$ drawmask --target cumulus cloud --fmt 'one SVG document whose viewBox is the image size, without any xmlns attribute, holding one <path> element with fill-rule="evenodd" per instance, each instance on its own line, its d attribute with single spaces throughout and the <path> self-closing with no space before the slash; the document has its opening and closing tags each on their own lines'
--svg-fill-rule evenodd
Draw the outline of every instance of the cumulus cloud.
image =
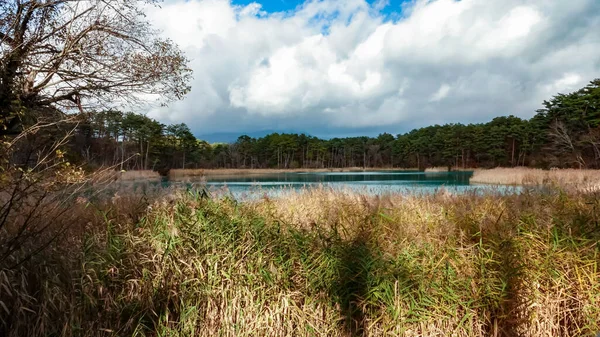
<svg viewBox="0 0 600 337">
<path fill-rule="evenodd" d="M 191 92 L 186 99 L 165 108 L 154 108 L 149 115 L 165 122 L 186 122 L 198 134 L 217 132 L 248 132 L 267 129 L 304 131 L 322 136 L 366 130 L 373 133 L 386 131 L 396 133 L 432 123 L 487 121 L 494 116 L 512 114 L 524 117 L 532 116 L 543 100 L 556 93 L 576 89 L 600 74 L 600 2 L 596 0 L 549 1 L 541 0 L 416 0 L 402 7 L 397 20 L 391 21 L 380 11 L 388 2 L 378 1 L 371 5 L 363 0 L 332 0 L 308 1 L 290 12 L 266 13 L 258 2 L 239 7 L 226 0 L 170 0 L 161 7 L 148 9 L 148 16 L 165 35 L 180 44 L 190 58 L 194 76 Z"/>
</svg>

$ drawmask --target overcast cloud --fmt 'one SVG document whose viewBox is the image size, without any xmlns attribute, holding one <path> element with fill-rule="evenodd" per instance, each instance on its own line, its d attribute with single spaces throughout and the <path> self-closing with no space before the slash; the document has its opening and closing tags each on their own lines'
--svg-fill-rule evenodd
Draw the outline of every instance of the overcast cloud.
<svg viewBox="0 0 600 337">
<path fill-rule="evenodd" d="M 219 132 L 251 132 L 261 130 L 294 130 L 321 136 L 331 136 L 404 132 L 416 127 L 438 123 L 487 121 L 496 116 L 511 114 L 527 118 L 532 116 L 543 100 L 558 92 L 566 92 L 579 88 L 600 74 L 600 0 L 452 0 L 414 1 L 406 5 L 393 22 L 380 12 L 382 2 L 371 5 L 362 0 L 328 0 L 307 2 L 293 11 L 282 13 L 265 13 L 258 3 L 237 7 L 226 0 L 166 1 L 161 7 L 149 10 L 149 17 L 164 34 L 178 43 L 191 60 L 190 66 L 194 71 L 192 90 L 185 99 L 166 108 L 154 108 L 149 115 L 165 123 L 186 122 L 197 135 Z"/>
</svg>

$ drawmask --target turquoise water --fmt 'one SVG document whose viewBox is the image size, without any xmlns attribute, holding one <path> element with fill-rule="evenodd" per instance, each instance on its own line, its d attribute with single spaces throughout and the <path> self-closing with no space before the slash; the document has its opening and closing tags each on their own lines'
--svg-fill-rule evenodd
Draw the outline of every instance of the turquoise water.
<svg viewBox="0 0 600 337">
<path fill-rule="evenodd" d="M 194 186 L 205 185 L 213 195 L 226 194 L 239 198 L 254 198 L 258 196 L 276 196 L 289 191 L 295 191 L 317 187 L 346 191 L 354 191 L 369 194 L 384 194 L 391 193 L 414 194 L 427 194 L 436 193 L 442 190 L 452 193 L 503 193 L 518 193 L 521 188 L 502 186 L 480 185 L 472 185 L 468 182 L 473 172 L 431 172 L 409 171 L 374 171 L 370 172 L 328 172 L 284 173 L 254 175 L 212 176 L 201 181 L 188 180 L 184 182 L 162 181 L 163 186 Z"/>
<path fill-rule="evenodd" d="M 217 176 L 207 177 L 205 180 L 207 185 L 220 186 L 285 186 L 326 185 L 371 186 L 389 186 L 419 188 L 425 187 L 456 186 L 469 186 L 469 179 L 472 175 L 472 172 L 439 172 L 397 171 L 381 172 L 377 171 L 375 172 L 332 172 L 282 173 L 258 175 L 246 175 L 221 177 Z"/>
</svg>

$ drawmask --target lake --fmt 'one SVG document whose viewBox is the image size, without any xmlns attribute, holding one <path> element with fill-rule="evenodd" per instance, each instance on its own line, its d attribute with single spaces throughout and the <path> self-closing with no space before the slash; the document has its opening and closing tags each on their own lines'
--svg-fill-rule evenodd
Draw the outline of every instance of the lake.
<svg viewBox="0 0 600 337">
<path fill-rule="evenodd" d="M 163 186 L 187 186 L 199 184 L 206 184 L 210 192 L 218 194 L 230 193 L 236 198 L 254 198 L 258 196 L 276 196 L 285 191 L 298 190 L 319 186 L 335 189 L 356 191 L 361 193 L 372 194 L 400 193 L 405 194 L 428 194 L 435 193 L 443 189 L 451 193 L 518 193 L 521 189 L 517 187 L 482 185 L 470 185 L 469 180 L 473 173 L 469 171 L 461 172 L 433 172 L 411 171 L 360 171 L 358 172 L 308 172 L 236 175 L 221 176 L 217 175 L 209 176 L 202 180 L 189 179 L 185 181 L 162 181 Z"/>
</svg>

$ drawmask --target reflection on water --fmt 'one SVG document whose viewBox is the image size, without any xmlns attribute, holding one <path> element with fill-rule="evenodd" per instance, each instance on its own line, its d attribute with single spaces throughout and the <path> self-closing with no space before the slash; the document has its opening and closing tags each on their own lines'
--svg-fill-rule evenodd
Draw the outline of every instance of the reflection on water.
<svg viewBox="0 0 600 337">
<path fill-rule="evenodd" d="M 432 172 L 406 171 L 387 171 L 383 172 L 328 172 L 284 173 L 257 175 L 215 176 L 206 177 L 206 179 L 189 179 L 185 181 L 161 181 L 162 186 L 179 186 L 206 185 L 213 194 L 219 195 L 226 194 L 231 195 L 237 199 L 252 199 L 265 196 L 279 196 L 290 191 L 297 191 L 314 187 L 323 187 L 343 191 L 352 191 L 374 195 L 390 193 L 415 194 L 427 194 L 436 193 L 443 190 L 453 193 L 463 193 L 470 192 L 479 194 L 488 193 L 519 193 L 520 187 L 480 185 L 470 185 L 469 180 L 473 172 Z"/>
<path fill-rule="evenodd" d="M 213 184 L 224 183 L 230 184 L 251 183 L 262 185 L 269 183 L 289 184 L 310 183 L 352 183 L 356 184 L 369 183 L 376 183 L 390 185 L 420 185 L 424 184 L 429 185 L 469 185 L 469 179 L 472 175 L 472 172 L 435 172 L 431 173 L 427 172 L 411 171 L 390 171 L 388 172 L 329 172 L 285 173 L 258 175 L 232 176 L 222 177 L 217 176 L 207 177 L 206 181 Z"/>
</svg>

